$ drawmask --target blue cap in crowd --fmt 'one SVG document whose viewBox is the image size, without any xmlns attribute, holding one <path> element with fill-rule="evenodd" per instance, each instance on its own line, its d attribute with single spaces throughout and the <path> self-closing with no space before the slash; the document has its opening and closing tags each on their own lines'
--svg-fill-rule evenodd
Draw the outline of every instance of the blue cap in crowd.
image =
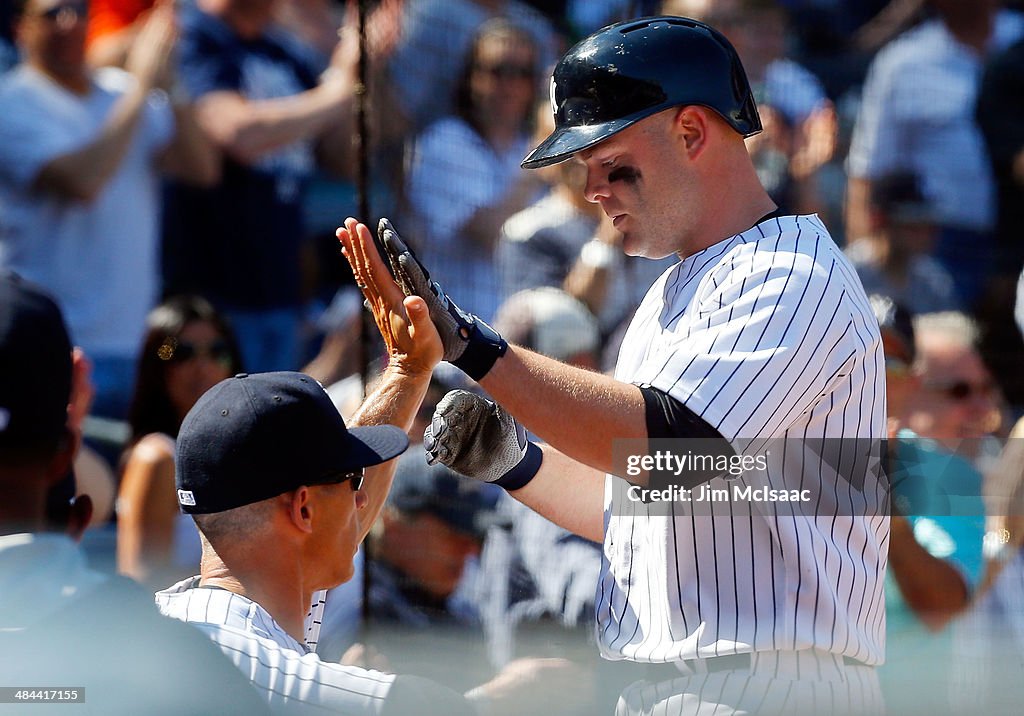
<svg viewBox="0 0 1024 716">
<path fill-rule="evenodd" d="M 41 288 L 9 272 L 0 272 L 0 447 L 15 447 L 41 445 L 51 442 L 55 443 L 63 436 L 67 422 L 67 409 L 71 391 L 72 373 L 71 343 L 60 310 L 54 300 Z"/>
<path fill-rule="evenodd" d="M 442 464 L 425 465 L 422 454 L 402 456 L 398 463 L 392 486 L 387 499 L 388 504 L 402 512 L 413 514 L 430 513 L 455 530 L 474 537 L 483 537 L 488 526 L 494 522 L 493 518 L 498 496 L 502 491 L 496 486 L 463 478 Z"/>
<path fill-rule="evenodd" d="M 241 374 L 218 383 L 199 399 L 183 421 L 177 441 L 176 483 L 181 511 L 191 514 L 216 513 L 268 499 L 302 486 L 340 482 L 350 473 L 385 462 L 406 451 L 409 439 L 401 428 L 386 425 L 347 428 L 343 419 L 320 384 L 311 377 L 293 371 L 255 374 Z"/>
</svg>

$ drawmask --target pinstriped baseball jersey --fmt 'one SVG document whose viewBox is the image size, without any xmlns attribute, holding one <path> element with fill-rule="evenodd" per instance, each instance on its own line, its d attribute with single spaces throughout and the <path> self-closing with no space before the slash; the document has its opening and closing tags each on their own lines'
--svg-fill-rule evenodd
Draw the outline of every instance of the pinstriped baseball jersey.
<svg viewBox="0 0 1024 716">
<path fill-rule="evenodd" d="M 316 651 L 318 645 L 323 618 L 326 604 L 327 590 L 317 590 L 313 594 L 309 611 L 308 611 L 304 620 L 305 628 L 305 633 L 304 638 L 307 648 L 311 651 Z"/>
<path fill-rule="evenodd" d="M 856 274 L 816 216 L 773 218 L 689 257 L 664 273 L 642 302 L 623 341 L 616 371 L 617 379 L 666 391 L 735 443 L 771 438 L 779 448 L 767 454 L 763 478 L 790 486 L 839 485 L 840 473 L 809 452 L 808 439 L 885 437 L 884 364 L 877 325 Z M 850 509 L 842 516 L 768 501 L 736 514 L 733 502 L 707 505 L 696 515 L 692 503 L 675 502 L 666 507 L 622 498 L 628 483 L 609 475 L 606 480 L 604 559 L 597 597 L 598 643 L 607 658 L 657 662 L 757 651 L 814 648 L 875 664 L 882 661 L 884 644 L 883 579 L 887 553 L 888 521 L 880 511 Z M 724 488 L 747 480 L 717 477 L 707 487 Z M 884 500 L 884 490 L 875 484 L 874 505 Z"/>
<path fill-rule="evenodd" d="M 326 712 L 356 716 L 380 714 L 395 676 L 390 674 L 325 662 L 285 632 L 261 606 L 245 597 L 226 590 L 198 587 L 198 577 L 192 577 L 156 593 L 156 603 L 162 614 L 191 624 L 205 633 L 252 682 L 256 688 L 265 692 L 271 708 L 277 713 L 296 714 L 322 714 Z"/>
</svg>

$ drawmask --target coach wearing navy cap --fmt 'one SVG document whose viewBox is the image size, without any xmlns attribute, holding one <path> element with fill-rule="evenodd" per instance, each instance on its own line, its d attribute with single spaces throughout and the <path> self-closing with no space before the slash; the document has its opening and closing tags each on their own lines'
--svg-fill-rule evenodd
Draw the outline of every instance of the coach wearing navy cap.
<svg viewBox="0 0 1024 716">
<path fill-rule="evenodd" d="M 275 712 L 327 711 L 350 714 L 423 713 L 468 714 L 472 711 L 463 697 L 438 684 L 410 676 L 399 676 L 321 661 L 315 653 L 323 602 L 319 593 L 351 578 L 355 551 L 379 513 L 392 483 L 395 457 L 408 448 L 407 432 L 426 392 L 433 367 L 441 359 L 441 344 L 421 299 L 409 299 L 405 314 L 386 339 L 391 361 L 376 388 L 347 426 L 320 384 L 302 373 L 284 372 L 236 375 L 217 384 L 201 397 L 183 421 L 177 440 L 176 486 L 180 508 L 193 516 L 201 537 L 203 551 L 199 574 L 155 595 L 161 613 L 188 623 L 205 633 L 248 676 Z"/>
<path fill-rule="evenodd" d="M 206 582 L 219 582 L 218 571 L 236 572 L 234 566 L 253 554 L 252 547 L 265 536 L 269 553 L 256 553 L 255 578 L 266 577 L 277 583 L 289 574 L 291 583 L 306 592 L 332 587 L 351 578 L 352 558 L 363 536 L 359 517 L 368 505 L 367 493 L 363 488 L 365 468 L 382 464 L 404 452 L 410 442 L 403 429 L 388 424 L 348 428 L 325 391 L 312 377 L 292 372 L 241 374 L 220 382 L 204 394 L 184 419 L 177 443 L 176 487 L 181 510 L 193 515 L 203 540 L 203 567 L 220 564 Z M 306 612 L 296 612 L 279 620 L 299 638 L 307 635 L 299 627 Z M 294 557 L 303 552 L 312 555 L 309 565 Z M 361 522 L 368 528 L 374 514 Z"/>
<path fill-rule="evenodd" d="M 183 511 L 190 514 L 217 513 L 271 498 L 303 486 L 322 485 L 353 481 L 353 492 L 360 493 L 364 468 L 380 464 L 404 452 L 410 442 L 402 429 L 388 424 L 349 429 L 324 390 L 314 379 L 300 373 L 277 372 L 252 375 L 240 374 L 219 383 L 202 396 L 184 420 L 177 446 L 177 481 L 179 502 Z"/>
</svg>

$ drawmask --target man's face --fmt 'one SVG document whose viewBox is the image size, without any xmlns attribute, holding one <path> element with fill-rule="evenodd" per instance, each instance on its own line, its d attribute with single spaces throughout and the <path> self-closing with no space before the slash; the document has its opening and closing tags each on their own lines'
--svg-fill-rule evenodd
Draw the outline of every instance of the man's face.
<svg viewBox="0 0 1024 716">
<path fill-rule="evenodd" d="M 481 42 L 474 59 L 470 80 L 470 86 L 476 114 L 488 130 L 495 127 L 508 128 L 519 128 L 524 125 L 534 102 L 535 88 L 534 54 L 530 45 L 513 39 L 492 37 Z"/>
<path fill-rule="evenodd" d="M 354 558 L 359 546 L 361 534 L 360 512 L 369 501 L 364 490 L 354 490 L 353 481 L 346 480 L 340 483 L 314 486 L 309 489 L 316 495 L 320 518 L 317 522 L 317 532 L 310 561 L 315 564 L 320 573 L 317 583 L 311 586 L 317 589 L 334 587 L 351 579 L 354 572 Z"/>
<path fill-rule="evenodd" d="M 626 254 L 658 259 L 683 250 L 690 223 L 689 219 L 695 176 L 680 158 L 671 129 L 675 108 L 651 116 L 616 134 L 592 148 L 578 153 L 572 160 L 583 164 L 588 172 L 584 195 L 589 202 L 598 203 L 624 237 L 623 248 Z"/>
<path fill-rule="evenodd" d="M 421 589 L 438 598 L 447 598 L 454 592 L 461 578 L 468 558 L 480 552 L 480 544 L 478 540 L 451 527 L 443 520 L 427 511 L 413 514 L 391 514 L 385 523 L 395 545 L 401 548 L 401 554 L 390 555 L 395 558 L 390 560 L 409 580 Z"/>
<path fill-rule="evenodd" d="M 81 72 L 85 65 L 85 45 L 88 9 L 88 0 L 28 0 L 18 26 L 18 41 L 30 61 L 57 77 L 73 76 Z"/>
<path fill-rule="evenodd" d="M 998 427 L 999 415 L 998 391 L 995 382 L 975 350 L 934 336 L 920 340 L 919 355 L 919 389 L 908 398 L 907 426 L 919 435 L 936 439 L 951 451 L 960 448 L 970 451 L 971 444 L 960 445 L 964 440 L 977 439 L 989 434 Z"/>
</svg>

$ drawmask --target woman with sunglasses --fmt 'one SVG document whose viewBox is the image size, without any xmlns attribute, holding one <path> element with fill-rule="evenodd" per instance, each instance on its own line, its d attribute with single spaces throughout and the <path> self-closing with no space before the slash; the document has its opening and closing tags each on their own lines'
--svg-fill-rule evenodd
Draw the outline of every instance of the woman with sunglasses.
<svg viewBox="0 0 1024 716">
<path fill-rule="evenodd" d="M 416 250 L 422 253 L 445 287 L 475 309 L 483 320 L 491 320 L 500 300 L 493 253 L 504 221 L 539 197 L 543 183 L 518 165 L 528 148 L 539 75 L 537 47 L 529 34 L 504 18 L 495 18 L 480 26 L 463 65 L 455 93 L 455 113 L 428 126 L 411 147 L 406 197 L 410 208 L 409 224 L 415 228 Z"/>
<path fill-rule="evenodd" d="M 122 475 L 117 507 L 118 520 L 117 559 L 119 572 L 157 588 L 194 573 L 202 550 L 192 520 L 179 512 L 174 486 L 174 444 L 182 420 L 200 396 L 217 382 L 242 371 L 241 356 L 230 327 L 205 299 L 186 295 L 169 299 L 149 313 L 146 334 L 137 367 L 137 379 L 129 416 L 131 436 L 122 460 Z"/>
</svg>

